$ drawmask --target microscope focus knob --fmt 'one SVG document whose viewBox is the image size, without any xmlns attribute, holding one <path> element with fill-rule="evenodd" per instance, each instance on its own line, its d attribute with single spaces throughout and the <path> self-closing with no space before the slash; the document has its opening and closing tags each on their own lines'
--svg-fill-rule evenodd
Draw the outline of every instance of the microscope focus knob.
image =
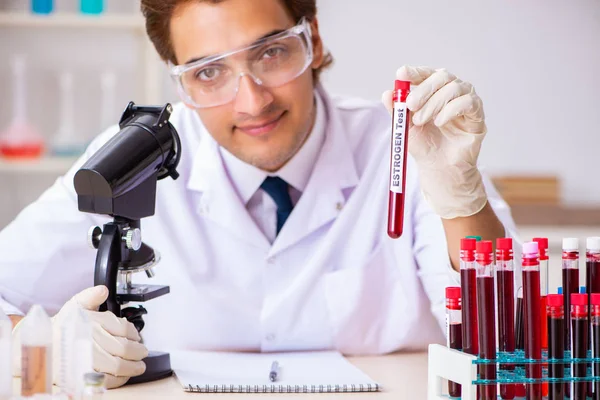
<svg viewBox="0 0 600 400">
<path fill-rule="evenodd" d="M 102 232 L 101 228 L 97 226 L 92 226 L 88 232 L 88 244 L 91 248 L 95 249 L 99 249 L 98 248 L 102 234 Z"/>
<path fill-rule="evenodd" d="M 128 230 L 124 238 L 126 245 L 129 250 L 133 250 L 136 251 L 140 249 L 142 244 L 141 231 L 139 228 L 136 228 Z"/>
</svg>

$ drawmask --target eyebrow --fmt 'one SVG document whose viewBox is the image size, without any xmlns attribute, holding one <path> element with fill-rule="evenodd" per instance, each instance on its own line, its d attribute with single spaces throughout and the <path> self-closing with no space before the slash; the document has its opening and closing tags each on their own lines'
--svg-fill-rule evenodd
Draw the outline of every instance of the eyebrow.
<svg viewBox="0 0 600 400">
<path fill-rule="evenodd" d="M 268 37 L 276 35 L 283 32 L 288 29 L 277 29 L 272 31 L 271 31 L 264 35 L 258 38 L 250 44 L 247 46 L 243 46 L 245 47 L 249 47 L 264 39 L 268 38 Z M 197 57 L 190 59 L 183 64 L 185 65 L 197 62 L 212 56 L 200 56 L 202 57 Z"/>
</svg>

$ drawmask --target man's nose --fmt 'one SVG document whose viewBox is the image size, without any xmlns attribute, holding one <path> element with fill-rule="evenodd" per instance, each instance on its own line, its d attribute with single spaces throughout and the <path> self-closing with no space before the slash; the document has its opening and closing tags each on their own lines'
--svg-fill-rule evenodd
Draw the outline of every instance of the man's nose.
<svg viewBox="0 0 600 400">
<path fill-rule="evenodd" d="M 234 100 L 234 107 L 236 112 L 247 114 L 253 116 L 257 116 L 261 115 L 264 109 L 273 102 L 274 98 L 267 88 L 256 82 L 252 75 L 244 74 L 240 76 L 236 97 Z"/>
</svg>

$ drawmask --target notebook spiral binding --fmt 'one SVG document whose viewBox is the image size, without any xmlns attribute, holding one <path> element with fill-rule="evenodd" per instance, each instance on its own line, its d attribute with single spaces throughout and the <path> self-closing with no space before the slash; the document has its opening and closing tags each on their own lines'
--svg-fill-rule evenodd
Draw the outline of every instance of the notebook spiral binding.
<svg viewBox="0 0 600 400">
<path fill-rule="evenodd" d="M 379 390 L 379 385 L 375 384 L 345 385 L 206 385 L 202 386 L 189 384 L 184 390 L 188 392 L 211 393 L 327 393 L 362 392 L 374 392 Z"/>
</svg>

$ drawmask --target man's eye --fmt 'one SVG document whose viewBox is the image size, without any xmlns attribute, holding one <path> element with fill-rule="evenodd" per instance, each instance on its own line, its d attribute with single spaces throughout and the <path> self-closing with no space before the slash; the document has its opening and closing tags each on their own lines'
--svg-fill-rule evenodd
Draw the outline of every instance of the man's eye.
<svg viewBox="0 0 600 400">
<path fill-rule="evenodd" d="M 272 47 L 268 49 L 263 53 L 263 58 L 267 58 L 268 59 L 277 57 L 285 53 L 285 49 L 281 47 Z"/>
<path fill-rule="evenodd" d="M 217 68 L 213 67 L 209 67 L 211 68 L 205 68 L 200 70 L 195 74 L 196 78 L 197 79 L 203 81 L 211 81 L 219 77 L 220 72 Z"/>
</svg>

